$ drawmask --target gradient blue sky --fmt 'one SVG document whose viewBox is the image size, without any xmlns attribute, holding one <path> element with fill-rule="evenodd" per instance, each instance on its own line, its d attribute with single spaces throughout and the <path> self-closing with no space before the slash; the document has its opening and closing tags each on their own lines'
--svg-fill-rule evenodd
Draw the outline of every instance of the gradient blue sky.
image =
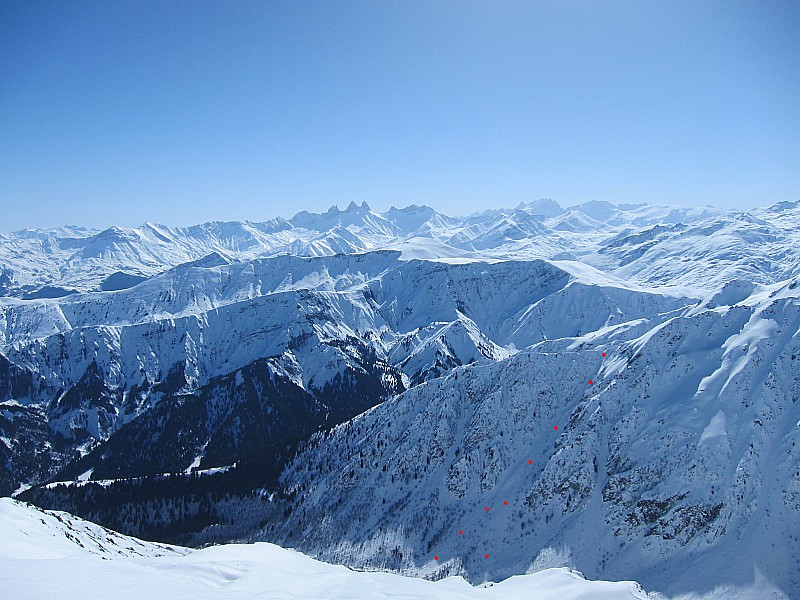
<svg viewBox="0 0 800 600">
<path fill-rule="evenodd" d="M 367 200 L 375 210 L 421 202 L 453 215 L 548 197 L 566 205 L 592 200 L 751 207 L 800 198 L 800 1 L 760 1 L 476 2 L 463 1 L 351 2 L 49 2 L 0 0 L 0 231 L 71 223 L 97 227 L 139 224 L 147 220 L 182 226 L 208 220 L 259 220 Z"/>
</svg>

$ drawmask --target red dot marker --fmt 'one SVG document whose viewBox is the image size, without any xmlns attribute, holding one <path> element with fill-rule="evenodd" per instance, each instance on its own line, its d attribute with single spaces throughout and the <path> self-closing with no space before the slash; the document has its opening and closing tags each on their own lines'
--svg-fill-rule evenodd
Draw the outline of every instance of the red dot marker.
<svg viewBox="0 0 800 600">
<path fill-rule="evenodd" d="M 558 430 L 558 426 L 556 424 L 554 427 L 554 430 L 558 431 L 556 430 Z"/>
<path fill-rule="evenodd" d="M 459 535 L 463 535 L 463 531 L 461 530 L 458 531 Z"/>
<path fill-rule="evenodd" d="M 528 461 L 528 464 L 532 464 L 533 462 L 530 458 Z"/>
<path fill-rule="evenodd" d="M 508 505 L 508 501 L 504 501 L 504 505 L 508 506 L 506 505 Z"/>
<path fill-rule="evenodd" d="M 486 560 L 487 559 L 489 558 L 489 554 L 487 552 L 485 555 Z"/>
<path fill-rule="evenodd" d="M 485 507 L 485 511 L 489 512 L 487 511 L 489 511 L 489 507 Z"/>
<path fill-rule="evenodd" d="M 437 561 L 439 560 L 439 557 L 438 556 L 434 556 L 434 560 Z"/>
<path fill-rule="evenodd" d="M 601 356 L 604 357 L 606 357 L 606 352 L 602 352 Z"/>
<path fill-rule="evenodd" d="M 589 379 L 591 380 L 588 381 L 589 385 L 593 385 L 593 380 Z"/>
</svg>

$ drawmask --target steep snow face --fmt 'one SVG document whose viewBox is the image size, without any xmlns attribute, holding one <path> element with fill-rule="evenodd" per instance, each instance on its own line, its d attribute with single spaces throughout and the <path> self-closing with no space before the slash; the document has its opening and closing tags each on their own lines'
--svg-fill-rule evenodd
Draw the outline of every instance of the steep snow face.
<svg viewBox="0 0 800 600">
<path fill-rule="evenodd" d="M 143 541 L 116 533 L 63 512 L 42 511 L 9 499 L 0 499 L 0 577 L 6 597 L 32 600 L 58 598 L 65 600 L 108 597 L 110 592 L 114 598 L 192 599 L 201 598 L 324 598 L 330 600 L 358 598 L 472 600 L 491 598 L 537 600 L 565 599 L 584 600 L 645 600 L 649 596 L 634 582 L 587 581 L 579 573 L 566 569 L 553 569 L 475 588 L 455 577 L 435 582 L 384 573 L 361 573 L 315 561 L 299 553 L 266 543 L 218 546 L 196 551 Z"/>
<path fill-rule="evenodd" d="M 326 434 L 318 434 L 284 474 L 284 484 L 298 496 L 279 539 L 325 559 L 363 567 L 389 567 L 412 573 L 462 574 L 474 581 L 520 574 L 554 550 L 591 577 L 634 577 L 653 589 L 673 594 L 713 589 L 717 585 L 750 586 L 756 572 L 793 597 L 800 591 L 797 574 L 800 498 L 800 305 L 796 283 L 759 289 L 735 305 L 695 308 L 604 327 L 582 337 L 541 342 L 497 363 L 468 365 L 414 388 Z"/>
<path fill-rule="evenodd" d="M 760 283 L 773 283 L 797 273 L 797 204 L 785 203 L 749 214 L 708 208 L 699 209 L 590 202 L 565 210 L 554 202 L 543 199 L 508 210 L 495 210 L 467 217 L 448 217 L 428 207 L 411 206 L 376 214 L 366 203 L 352 204 L 342 212 L 335 206 L 323 214 L 301 212 L 290 220 L 276 219 L 262 223 L 238 222 L 212 222 L 182 229 L 149 223 L 137 228 L 113 227 L 100 232 L 75 228 L 35 231 L 28 230 L 0 236 L 0 295 L 22 298 L 58 298 L 80 291 L 114 290 L 129 286 L 183 263 L 199 266 L 206 256 L 206 266 L 235 261 L 289 254 L 299 256 L 325 256 L 381 249 L 399 249 L 409 258 L 514 259 L 578 259 L 642 284 L 680 286 L 692 294 L 710 290 L 734 277 L 744 277 Z"/>
</svg>

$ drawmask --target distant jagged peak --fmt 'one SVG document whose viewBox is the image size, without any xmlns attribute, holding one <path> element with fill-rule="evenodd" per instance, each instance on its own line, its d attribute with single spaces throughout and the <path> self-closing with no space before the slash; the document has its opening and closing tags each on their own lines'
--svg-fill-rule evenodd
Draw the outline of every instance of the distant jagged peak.
<svg viewBox="0 0 800 600">
<path fill-rule="evenodd" d="M 319 214 L 306 211 L 301 211 L 288 221 L 292 226 L 312 231 L 325 232 L 338 226 L 345 227 L 352 227 L 363 229 L 365 233 L 380 235 L 397 235 L 396 227 L 387 219 L 378 213 L 373 212 L 365 200 L 359 206 L 355 201 L 351 201 L 347 208 L 343 211 L 334 205 L 324 213 Z"/>
<path fill-rule="evenodd" d="M 524 211 L 530 214 L 538 216 L 542 216 L 547 218 L 556 216 L 565 212 L 565 210 L 558 202 L 554 201 L 550 198 L 542 198 L 528 202 L 522 202 L 517 206 L 515 210 Z"/>
<path fill-rule="evenodd" d="M 309 217 L 334 217 L 349 213 L 368 213 L 372 211 L 368 203 L 364 200 L 359 206 L 355 201 L 351 200 L 347 207 L 343 210 L 339 209 L 338 204 L 333 204 L 324 213 L 316 213 L 305 210 L 296 213 L 288 222 L 293 223 L 298 219 L 302 220 Z"/>
<path fill-rule="evenodd" d="M 361 205 L 359 205 L 352 199 L 344 210 L 339 209 L 338 205 L 336 204 L 331 205 L 325 213 L 321 213 L 320 215 L 337 215 L 341 213 L 366 212 L 371 212 L 371 208 L 366 201 L 362 201 Z M 311 213 L 308 211 L 302 211 L 294 216 L 296 217 L 300 215 L 313 215 L 316 213 Z"/>
<path fill-rule="evenodd" d="M 368 212 L 371 210 L 369 206 L 366 201 L 363 201 L 361 205 L 356 204 L 356 202 L 351 200 L 344 212 Z"/>
</svg>

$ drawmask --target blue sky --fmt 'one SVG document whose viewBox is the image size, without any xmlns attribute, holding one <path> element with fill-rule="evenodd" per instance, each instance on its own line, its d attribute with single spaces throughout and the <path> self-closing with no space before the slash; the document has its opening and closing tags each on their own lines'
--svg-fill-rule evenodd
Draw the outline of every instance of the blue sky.
<svg viewBox="0 0 800 600">
<path fill-rule="evenodd" d="M 139 224 L 147 220 L 182 226 L 208 220 L 261 219 L 367 200 L 375 210 L 423 202 L 450 214 L 463 214 L 550 196 L 564 206 L 590 200 L 751 207 L 800 198 L 800 3 L 792 1 L 555 1 L 191 2 L 48 2 L 0 0 L 0 231 L 71 223 L 96 227 Z"/>
</svg>

